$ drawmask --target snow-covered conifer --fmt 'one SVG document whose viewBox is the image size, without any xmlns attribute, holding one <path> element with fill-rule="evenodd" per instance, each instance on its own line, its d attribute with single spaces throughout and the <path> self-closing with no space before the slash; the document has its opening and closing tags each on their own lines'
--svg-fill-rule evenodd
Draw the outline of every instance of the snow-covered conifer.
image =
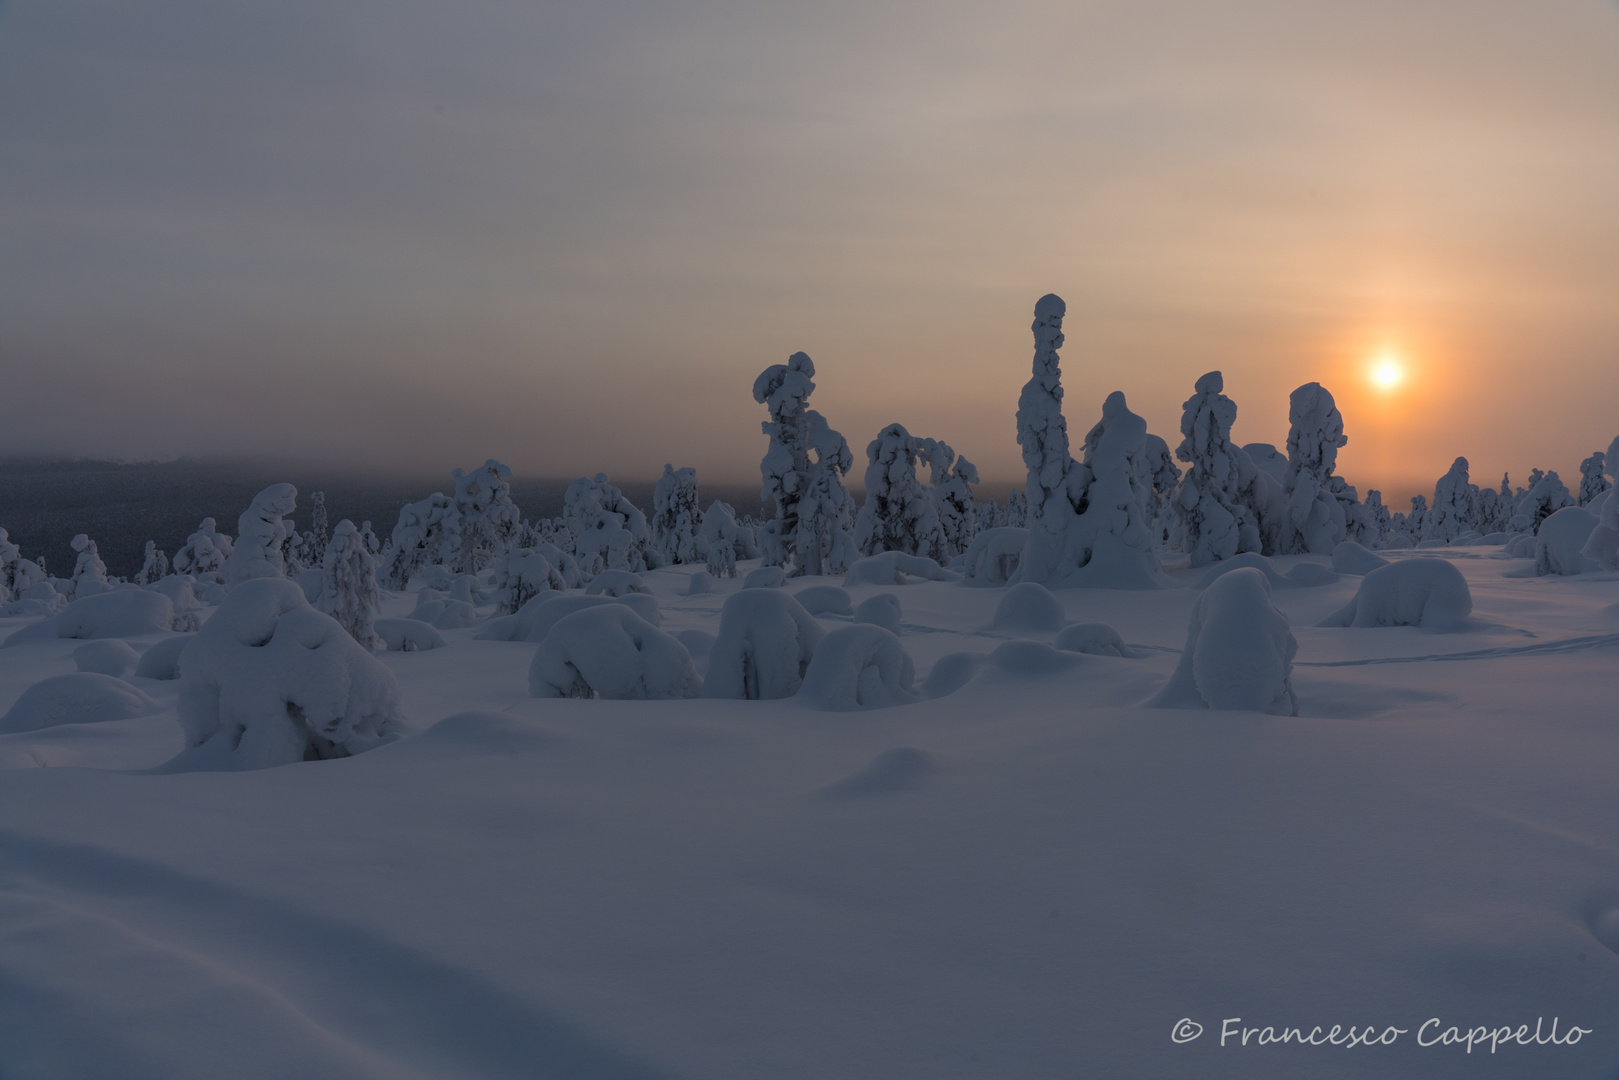
<svg viewBox="0 0 1619 1080">
<path fill-rule="evenodd" d="M 107 568 L 99 556 L 96 543 L 84 534 L 79 534 L 72 537 L 71 548 L 78 553 L 71 581 L 71 593 L 76 599 L 100 591 L 108 584 Z"/>
<path fill-rule="evenodd" d="M 1027 529 L 1030 518 L 1029 500 L 1025 491 L 1021 489 L 1014 489 L 1008 495 L 1005 511 L 1005 517 L 999 527 Z"/>
<path fill-rule="evenodd" d="M 318 568 L 323 555 L 324 548 L 318 550 L 313 547 L 313 532 L 299 533 L 296 527 L 296 522 L 290 518 L 284 518 L 282 524 L 286 534 L 281 549 L 284 576 L 295 578 L 309 568 L 312 562 Z"/>
<path fill-rule="evenodd" d="M 624 497 L 617 487 L 609 483 L 606 473 L 598 473 L 594 479 L 581 477 L 572 483 L 565 494 L 563 518 L 574 555 L 582 572 L 589 578 L 607 569 L 620 569 L 635 572 L 656 568 L 661 562 L 653 549 L 651 533 L 644 514 Z"/>
<path fill-rule="evenodd" d="M 933 499 L 917 476 L 916 467 L 923 440 L 912 437 L 902 425 L 895 423 L 883 428 L 867 447 L 868 467 L 865 474 L 866 497 L 855 522 L 855 544 L 862 555 L 871 555 L 890 550 L 939 559 L 943 552 L 944 540 Z"/>
<path fill-rule="evenodd" d="M 175 572 L 195 576 L 220 572 L 233 549 L 232 537 L 217 532 L 215 518 L 205 517 L 201 522 L 197 531 L 190 535 L 185 544 L 175 555 L 172 565 Z"/>
<path fill-rule="evenodd" d="M 460 573 L 477 573 L 511 549 L 521 522 L 521 515 L 510 495 L 511 469 L 495 459 L 488 459 L 483 466 L 469 472 L 458 468 L 451 473 L 455 486 L 455 503 L 460 521 L 459 545 L 453 560 L 453 568 Z"/>
<path fill-rule="evenodd" d="M 1619 487 L 1615 487 L 1607 494 L 1598 496 L 1592 507 L 1598 520 L 1581 553 L 1603 570 L 1612 571 L 1619 570 Z M 1615 482 L 1619 484 L 1619 438 L 1615 438 L 1604 455 L 1604 467 Z"/>
<path fill-rule="evenodd" d="M 1165 440 L 1150 433 L 1146 437 L 1145 463 L 1151 475 L 1140 478 L 1144 491 L 1151 492 L 1151 504 L 1147 509 L 1147 516 L 1153 524 L 1154 546 L 1168 545 L 1174 526 L 1173 503 L 1179 487 L 1181 473 Z"/>
<path fill-rule="evenodd" d="M 324 559 L 324 553 L 329 545 L 331 536 L 324 492 L 316 491 L 311 494 L 311 529 L 305 539 L 307 548 L 310 553 L 309 559 Z"/>
<path fill-rule="evenodd" d="M 694 468 L 686 467 L 677 470 L 668 462 L 654 490 L 654 507 L 651 525 L 653 546 L 665 564 L 682 564 L 696 562 L 700 556 L 697 535 L 701 517 L 697 476 Z"/>
<path fill-rule="evenodd" d="M 1574 499 L 1555 471 L 1549 471 L 1536 477 L 1541 471 L 1537 469 L 1532 475 L 1533 483 L 1518 502 L 1511 520 L 1512 531 L 1523 533 L 1537 533 L 1542 522 L 1558 510 L 1576 504 Z"/>
<path fill-rule="evenodd" d="M 1406 517 L 1406 531 L 1414 543 L 1421 538 L 1428 511 L 1426 495 L 1419 494 L 1411 498 L 1411 508 Z"/>
<path fill-rule="evenodd" d="M 1343 430 L 1343 419 L 1330 392 L 1314 381 L 1294 390 L 1290 398 L 1290 425 L 1283 490 L 1286 507 L 1277 548 L 1281 554 L 1313 553 L 1328 554 L 1349 535 L 1351 521 L 1358 521 L 1356 492 L 1334 473 L 1337 451 L 1348 442 Z"/>
<path fill-rule="evenodd" d="M 382 551 L 382 542 L 373 530 L 371 520 L 365 520 L 360 527 L 359 533 L 363 544 L 368 552 L 374 556 L 380 555 Z"/>
<path fill-rule="evenodd" d="M 461 548 L 460 516 L 453 500 L 441 493 L 435 492 L 426 498 L 403 506 L 382 561 L 384 587 L 394 590 L 404 590 L 413 576 L 429 565 L 442 565 L 451 561 Z"/>
<path fill-rule="evenodd" d="M 920 439 L 919 460 L 929 466 L 931 486 L 928 490 L 939 522 L 942 539 L 941 552 L 930 556 L 944 564 L 969 548 L 979 526 L 978 505 L 971 488 L 980 482 L 976 467 L 963 456 L 957 456 L 953 448 L 941 440 Z"/>
<path fill-rule="evenodd" d="M 550 590 L 561 591 L 568 587 L 564 576 L 545 556 L 535 549 L 517 549 L 505 555 L 499 564 L 494 584 L 499 598 L 497 602 L 497 615 L 514 614 L 539 593 Z"/>
<path fill-rule="evenodd" d="M 163 578 L 168 572 L 168 561 L 164 552 L 157 548 L 155 541 L 150 540 L 146 542 L 142 566 L 134 579 L 135 583 L 143 586 L 151 584 Z"/>
<path fill-rule="evenodd" d="M 376 576 L 374 558 L 366 549 L 359 532 L 350 520 L 342 519 L 332 533 L 321 563 L 321 588 L 316 608 L 335 619 L 361 647 L 374 651 L 383 644 L 374 626 L 380 607 L 380 590 Z"/>
<path fill-rule="evenodd" d="M 238 521 L 238 536 L 223 570 L 226 582 L 233 585 L 255 577 L 281 577 L 284 572 L 283 546 L 289 531 L 282 520 L 295 509 L 297 492 L 294 485 L 283 483 L 269 486 L 257 495 L 248 509 L 241 514 Z"/>
<path fill-rule="evenodd" d="M 754 400 L 766 406 L 770 417 L 761 428 L 771 442 L 761 463 L 762 498 L 775 500 L 776 518 L 768 525 L 769 543 L 761 539 L 767 565 L 792 565 L 795 576 L 843 572 L 856 555 L 850 531 L 854 503 L 842 480 L 854 463 L 845 439 L 806 403 L 814 388 L 814 364 L 805 353 L 794 353 L 786 365 L 772 365 L 758 376 L 753 387 Z"/>
<path fill-rule="evenodd" d="M 1191 466 L 1182 478 L 1175 504 L 1182 550 L 1191 553 L 1193 566 L 1201 566 L 1248 551 L 1259 552 L 1262 545 L 1257 521 L 1250 506 L 1258 473 L 1249 456 L 1229 440 L 1237 410 L 1234 402 L 1223 394 L 1223 375 L 1218 371 L 1208 373 L 1197 381 L 1194 396 L 1185 403 L 1181 424 L 1183 439 L 1175 456 Z"/>
<path fill-rule="evenodd" d="M 1366 526 L 1362 537 L 1354 538 L 1357 542 L 1370 549 L 1375 549 L 1385 542 L 1393 528 L 1393 524 L 1389 510 L 1383 503 L 1381 492 L 1376 489 L 1370 489 L 1367 494 L 1364 504 Z"/>
<path fill-rule="evenodd" d="M 17 599 L 17 587 L 18 567 L 21 560 L 19 547 L 9 541 L 9 536 L 5 528 L 0 527 L 0 605 L 7 604 Z"/>
<path fill-rule="evenodd" d="M 1578 505 L 1585 507 L 1604 492 L 1610 489 L 1611 485 L 1604 475 L 1606 468 L 1606 457 L 1603 451 L 1597 451 L 1580 463 L 1581 483 L 1578 496 Z"/>
<path fill-rule="evenodd" d="M 1448 542 L 1477 527 L 1478 488 L 1469 482 L 1469 463 L 1465 457 L 1457 457 L 1447 472 L 1436 484 L 1433 502 L 1422 522 L 1421 540 L 1440 540 Z"/>
</svg>

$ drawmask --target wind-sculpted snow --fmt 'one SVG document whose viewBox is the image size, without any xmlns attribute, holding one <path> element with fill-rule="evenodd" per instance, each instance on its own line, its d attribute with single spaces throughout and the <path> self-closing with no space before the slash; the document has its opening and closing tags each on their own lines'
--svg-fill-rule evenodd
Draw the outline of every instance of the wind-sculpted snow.
<svg viewBox="0 0 1619 1080">
<path fill-rule="evenodd" d="M 1320 623 L 1324 627 L 1368 627 L 1413 626 L 1440 632 L 1453 632 L 1467 628 L 1473 604 L 1470 590 L 1465 578 L 1458 569 L 1445 559 L 1434 557 L 1418 557 L 1405 559 L 1370 571 L 1363 579 L 1354 599 L 1347 605 Z"/>
<path fill-rule="evenodd" d="M 855 607 L 852 618 L 854 623 L 869 624 L 881 627 L 897 636 L 902 633 L 902 605 L 897 595 L 890 593 L 880 593 L 867 598 Z"/>
<path fill-rule="evenodd" d="M 282 578 L 255 578 L 239 583 L 182 654 L 179 716 L 188 747 L 172 765 L 180 769 L 250 769 L 356 754 L 397 738 L 405 727 L 398 686 L 393 674 L 331 618 L 311 608 L 297 584 Z"/>
<path fill-rule="evenodd" d="M 134 589 L 121 589 L 75 600 L 58 614 L 18 630 L 6 639 L 4 647 L 53 639 L 123 638 L 170 632 L 177 628 L 174 609 L 168 597 L 160 593 Z"/>
<path fill-rule="evenodd" d="M 915 671 L 912 659 L 894 634 L 880 625 L 856 624 L 829 631 L 818 645 L 796 698 L 818 709 L 846 711 L 891 707 L 920 700 L 914 688 Z"/>
<path fill-rule="evenodd" d="M 78 671 L 95 673 L 121 679 L 133 672 L 138 664 L 141 655 L 122 639 L 102 639 L 89 642 L 73 650 L 72 658 Z"/>
<path fill-rule="evenodd" d="M 296 509 L 297 488 L 290 484 L 273 484 L 260 492 L 238 519 L 238 535 L 222 570 L 226 582 L 234 585 L 255 578 L 280 578 L 285 570 L 282 548 L 289 535 L 289 526 L 282 520 Z"/>
<path fill-rule="evenodd" d="M 161 711 L 161 706 L 141 691 L 118 678 L 88 670 L 41 680 L 28 688 L 5 715 L 0 717 L 0 734 L 32 731 L 56 725 L 102 723 L 149 715 Z"/>
<path fill-rule="evenodd" d="M 1389 565 L 1389 560 L 1377 555 L 1360 544 L 1353 541 L 1344 541 L 1334 547 L 1332 554 L 1332 569 L 1340 574 L 1363 575 L 1381 566 Z"/>
<path fill-rule="evenodd" d="M 709 651 L 709 664 L 702 691 L 706 698 L 774 699 L 788 697 L 797 692 L 824 631 L 810 613 L 797 600 L 778 590 L 744 590 L 728 597 L 722 610 L 718 633 Z"/>
<path fill-rule="evenodd" d="M 1053 642 L 1053 647 L 1060 650 L 1096 655 L 1113 656 L 1125 659 L 1138 659 L 1141 655 L 1130 648 L 1115 629 L 1104 623 L 1084 623 L 1067 626 L 1059 632 Z"/>
<path fill-rule="evenodd" d="M 1167 686 L 1149 703 L 1152 707 L 1251 710 L 1279 715 L 1297 715 L 1298 707 L 1290 676 L 1298 647 L 1286 616 L 1271 603 L 1271 585 L 1261 570 L 1242 566 L 1220 577 L 1203 590 L 1192 610 L 1185 648 Z"/>
<path fill-rule="evenodd" d="M 539 647 L 529 669 L 530 692 L 534 697 L 595 698 L 626 700 L 689 698 L 700 696 L 703 684 L 686 649 L 674 638 L 646 621 L 624 604 L 613 602 L 576 611 L 555 622 Z"/>
<path fill-rule="evenodd" d="M 181 654 L 192 639 L 189 635 L 173 637 L 155 644 L 142 653 L 134 671 L 136 677 L 165 681 L 177 680 L 180 676 L 179 659 Z"/>
<path fill-rule="evenodd" d="M 929 557 L 908 554 L 898 551 L 889 551 L 858 560 L 850 567 L 843 580 L 843 586 L 866 585 L 890 586 L 912 584 L 918 581 L 955 581 L 960 577 Z"/>
</svg>

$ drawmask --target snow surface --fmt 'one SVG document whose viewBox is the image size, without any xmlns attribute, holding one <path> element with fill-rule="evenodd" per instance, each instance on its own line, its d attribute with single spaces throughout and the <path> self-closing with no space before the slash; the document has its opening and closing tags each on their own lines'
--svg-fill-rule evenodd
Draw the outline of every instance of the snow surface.
<svg viewBox="0 0 1619 1080">
<path fill-rule="evenodd" d="M 1357 576 L 1276 591 L 1268 603 L 1292 624 L 1297 718 L 1247 710 L 1142 708 L 1176 673 L 1203 572 L 1169 563 L 1158 591 L 1055 591 L 1068 625 L 1055 639 L 1010 641 L 990 625 L 1004 590 L 930 581 L 906 587 L 904 639 L 827 611 L 804 689 L 780 700 L 579 700 L 531 698 L 526 675 L 539 642 L 477 638 L 494 620 L 494 595 L 477 602 L 478 626 L 441 631 L 446 647 L 364 657 L 392 673 L 410 734 L 362 754 L 255 771 L 162 771 L 185 744 L 177 708 L 181 684 L 144 675 L 152 658 L 199 641 L 229 610 L 205 606 L 198 635 L 141 622 L 123 640 L 143 655 L 130 685 L 156 703 L 157 713 L 0 735 L 0 986 L 0 1075 L 76 1078 L 576 1078 L 849 1080 L 1114 1077 L 1281 1078 L 1610 1078 L 1619 1060 L 1619 860 L 1619 752 L 1611 679 L 1619 649 L 1619 576 L 1514 577 L 1500 547 L 1381 552 L 1392 565 L 1449 565 L 1465 582 L 1478 611 L 1460 630 L 1318 627 L 1363 588 Z M 643 572 L 652 596 L 589 599 L 593 608 L 660 603 L 664 629 L 697 661 L 741 579 L 689 597 L 685 568 Z M 1219 1046 L 1223 1020 L 1247 1026 L 1392 1025 L 1408 1030 L 1392 1047 Z M 0 650 L 0 710 L 47 680 L 73 674 L 84 639 L 45 633 Z M 1461 1028 L 1558 1022 L 1594 1030 L 1572 1046 L 1418 1047 L 1416 1029 L 1431 1016 Z M 1109 625 L 1138 659 L 1063 650 L 1096 623 Z M 414 594 L 384 594 L 378 629 L 417 607 Z M 1195 1042 L 1170 1040 L 1183 1017 L 1204 1027 Z M 855 605 L 894 586 L 847 585 Z M 1281 555 L 1271 563 L 1283 581 L 1306 559 Z M 513 621 L 581 596 L 531 601 Z M 4 636 L 44 621 L 0 617 Z"/>
</svg>

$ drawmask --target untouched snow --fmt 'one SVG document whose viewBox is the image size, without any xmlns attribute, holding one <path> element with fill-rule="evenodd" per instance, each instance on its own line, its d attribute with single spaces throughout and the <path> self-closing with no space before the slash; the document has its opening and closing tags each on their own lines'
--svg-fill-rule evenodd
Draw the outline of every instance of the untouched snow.
<svg viewBox="0 0 1619 1080">
<path fill-rule="evenodd" d="M 374 654 L 394 677 L 410 734 L 355 756 L 246 772 L 162 772 L 184 744 L 174 680 L 128 677 L 160 712 L 0 735 L 0 1075 L 69 1078 L 467 1078 L 875 1080 L 902 1078 L 1609 1078 L 1619 1065 L 1619 739 L 1613 702 L 1619 651 L 1619 574 L 1506 577 L 1529 563 L 1487 546 L 1384 553 L 1394 565 L 1442 561 L 1466 578 L 1474 610 L 1461 630 L 1322 626 L 1373 574 L 1273 592 L 1298 644 L 1291 675 L 1300 715 L 1140 707 L 1165 687 L 1180 658 L 1203 572 L 1170 565 L 1161 591 L 1066 590 L 1052 594 L 1072 634 L 1105 623 L 1137 659 L 1062 650 L 1056 632 L 992 627 L 1004 590 L 930 581 L 905 586 L 901 637 L 816 604 L 824 635 L 799 696 L 773 700 L 576 700 L 531 698 L 527 677 L 536 641 L 478 639 L 496 600 L 478 601 L 479 626 L 443 630 L 444 648 Z M 689 568 L 643 572 L 668 634 L 691 647 L 712 638 L 740 578 L 689 597 Z M 0 648 L 0 714 L 45 680 L 75 673 L 82 639 L 46 634 Z M 1222 1023 L 1242 1028 L 1406 1028 L 1392 1046 L 1220 1045 Z M 1550 1026 L 1591 1028 L 1576 1045 L 1418 1046 L 1419 1030 Z M 196 638 L 140 620 L 112 635 L 141 653 Z M 384 593 L 381 615 L 396 620 L 417 608 L 414 594 Z M 775 597 L 842 584 L 841 577 L 791 578 Z M 845 585 L 855 608 L 893 585 Z M 911 703 L 840 711 L 866 695 Z M 1171 1041 L 1183 1019 L 1203 1027 L 1195 1041 Z M 590 607 L 628 613 L 639 595 Z M 1 618 L 0 636 L 41 621 Z M 1285 581 L 1304 559 L 1272 560 Z"/>
</svg>

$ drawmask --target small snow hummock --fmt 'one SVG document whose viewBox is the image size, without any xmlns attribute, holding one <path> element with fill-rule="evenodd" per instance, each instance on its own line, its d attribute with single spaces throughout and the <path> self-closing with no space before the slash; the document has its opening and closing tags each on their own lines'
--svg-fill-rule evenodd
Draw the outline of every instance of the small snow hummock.
<svg viewBox="0 0 1619 1080">
<path fill-rule="evenodd" d="M 1587 510 L 1577 506 L 1567 506 L 1554 513 L 1543 522 L 1535 541 L 1535 561 L 1534 572 L 1536 576 L 1556 575 L 1565 576 L 1576 575 L 1601 569 L 1600 564 L 1581 553 L 1598 525 L 1598 518 Z"/>
<path fill-rule="evenodd" d="M 1018 633 L 1047 633 L 1059 631 L 1066 620 L 1062 608 L 1050 590 L 1035 582 L 1023 582 L 1008 589 L 996 608 L 992 623 L 994 629 Z"/>
<path fill-rule="evenodd" d="M 959 576 L 928 557 L 908 554 L 898 551 L 889 551 L 860 559 L 850 566 L 844 578 L 843 585 L 879 585 L 886 586 L 914 584 L 919 581 L 957 581 Z"/>
<path fill-rule="evenodd" d="M 1436 557 L 1405 558 L 1372 570 L 1365 576 L 1351 603 L 1317 624 L 1323 627 L 1373 627 L 1410 626 L 1443 632 L 1459 631 L 1467 628 L 1472 608 L 1472 599 L 1466 580 L 1458 569 L 1447 560 Z"/>
<path fill-rule="evenodd" d="M 1085 623 L 1068 626 L 1059 633 L 1053 642 L 1053 647 L 1059 650 L 1095 655 L 1113 656 L 1125 659 L 1139 659 L 1139 654 L 1125 643 L 1117 631 L 1107 624 L 1097 623 Z"/>
<path fill-rule="evenodd" d="M 332 618 L 311 608 L 298 585 L 286 578 L 246 578 L 237 585 L 180 656 L 181 684 L 178 708 L 187 748 L 170 766 L 174 768 L 262 769 L 301 761 L 345 757 L 398 738 L 404 725 L 398 685 L 391 671 L 361 646 Z"/>
<path fill-rule="evenodd" d="M 854 610 L 852 622 L 879 626 L 896 635 L 901 633 L 902 606 L 898 597 L 891 593 L 880 593 L 863 600 Z"/>
<path fill-rule="evenodd" d="M 123 640 L 110 638 L 90 641 L 74 650 L 72 657 L 79 671 L 101 674 L 121 679 L 134 671 L 139 662 L 140 654 Z"/>
<path fill-rule="evenodd" d="M 1334 547 L 1332 555 L 1332 570 L 1342 574 L 1363 575 L 1381 566 L 1389 565 L 1389 560 L 1375 554 L 1360 544 L 1353 541 L 1344 541 Z"/>
<path fill-rule="evenodd" d="M 644 579 L 638 574 L 623 570 L 607 570 L 597 575 L 586 588 L 585 595 L 596 596 L 619 597 L 637 593 L 649 593 L 650 591 Z"/>
<path fill-rule="evenodd" d="M 374 559 L 366 549 L 358 530 L 350 519 L 342 519 L 332 532 L 322 559 L 318 597 L 314 607 L 337 621 L 359 645 L 370 651 L 383 644 L 374 627 L 380 605 L 380 589 L 377 582 Z"/>
<path fill-rule="evenodd" d="M 553 625 L 535 655 L 529 670 L 530 691 L 534 697 L 593 698 L 628 700 L 692 698 L 700 695 L 703 684 L 685 647 L 673 637 L 652 625 L 622 603 L 613 601 L 574 612 Z"/>
<path fill-rule="evenodd" d="M 698 562 L 701 556 L 697 536 L 702 516 L 699 503 L 699 491 L 695 468 L 688 467 L 677 469 L 667 462 L 662 475 L 655 485 L 651 526 L 653 546 L 665 564 L 677 565 Z"/>
<path fill-rule="evenodd" d="M 179 628 L 172 602 L 168 597 L 158 592 L 130 589 L 97 594 L 74 601 L 57 614 L 18 630 L 5 640 L 5 647 L 43 640 L 139 637 L 150 633 L 166 633 Z"/>
<path fill-rule="evenodd" d="M 794 598 L 776 590 L 745 590 L 729 596 L 723 608 L 717 636 L 709 651 L 709 665 L 703 688 L 703 697 L 752 700 L 786 698 L 797 692 L 824 632 L 811 614 Z"/>
<path fill-rule="evenodd" d="M 410 618 L 382 618 L 374 620 L 374 629 L 387 651 L 396 652 L 427 651 L 445 647 L 449 644 L 436 627 L 426 622 Z"/>
<path fill-rule="evenodd" d="M 1164 689 L 1147 703 L 1148 707 L 1251 710 L 1278 715 L 1298 715 L 1297 700 L 1291 685 L 1291 668 L 1298 648 L 1286 615 L 1272 604 L 1270 583 L 1259 570 L 1244 566 L 1222 576 L 1204 590 L 1193 607 L 1186 645 L 1176 668 Z"/>
<path fill-rule="evenodd" d="M 180 676 L 178 658 L 192 639 L 189 635 L 173 637 L 152 646 L 141 654 L 134 672 L 136 677 L 165 681 L 177 680 Z"/>
<path fill-rule="evenodd" d="M 81 671 L 44 679 L 27 688 L 0 721 L 0 734 L 27 732 L 60 725 L 108 722 L 150 715 L 161 711 L 162 707 L 140 690 L 121 680 L 106 674 Z"/>
<path fill-rule="evenodd" d="M 255 578 L 281 578 L 285 568 L 282 548 L 291 531 L 282 520 L 296 508 L 297 489 L 289 483 L 273 484 L 261 491 L 238 519 L 238 534 L 232 552 L 225 562 L 223 572 L 226 582 L 233 585 Z"/>
<path fill-rule="evenodd" d="M 921 700 L 914 688 L 915 672 L 913 661 L 896 636 L 882 627 L 869 624 L 855 624 L 830 631 L 820 640 L 796 697 L 815 708 L 843 711 L 889 707 Z"/>
<path fill-rule="evenodd" d="M 852 599 L 846 590 L 837 586 L 827 585 L 818 585 L 803 589 L 794 594 L 794 598 L 812 615 L 828 614 L 851 616 L 853 611 Z"/>
<path fill-rule="evenodd" d="M 784 570 L 779 566 L 762 566 L 750 572 L 743 578 L 742 589 L 767 589 L 780 588 L 785 584 L 786 578 Z"/>
<path fill-rule="evenodd" d="M 1250 507 L 1258 473 L 1250 457 L 1231 442 L 1230 434 L 1238 408 L 1223 392 L 1223 374 L 1217 370 L 1203 375 L 1196 383 L 1194 396 L 1186 401 L 1180 426 L 1184 439 L 1176 451 L 1177 459 L 1191 463 L 1174 502 L 1182 550 L 1190 553 L 1195 568 L 1245 552 L 1260 552 L 1261 542 L 1258 524 Z"/>
</svg>

